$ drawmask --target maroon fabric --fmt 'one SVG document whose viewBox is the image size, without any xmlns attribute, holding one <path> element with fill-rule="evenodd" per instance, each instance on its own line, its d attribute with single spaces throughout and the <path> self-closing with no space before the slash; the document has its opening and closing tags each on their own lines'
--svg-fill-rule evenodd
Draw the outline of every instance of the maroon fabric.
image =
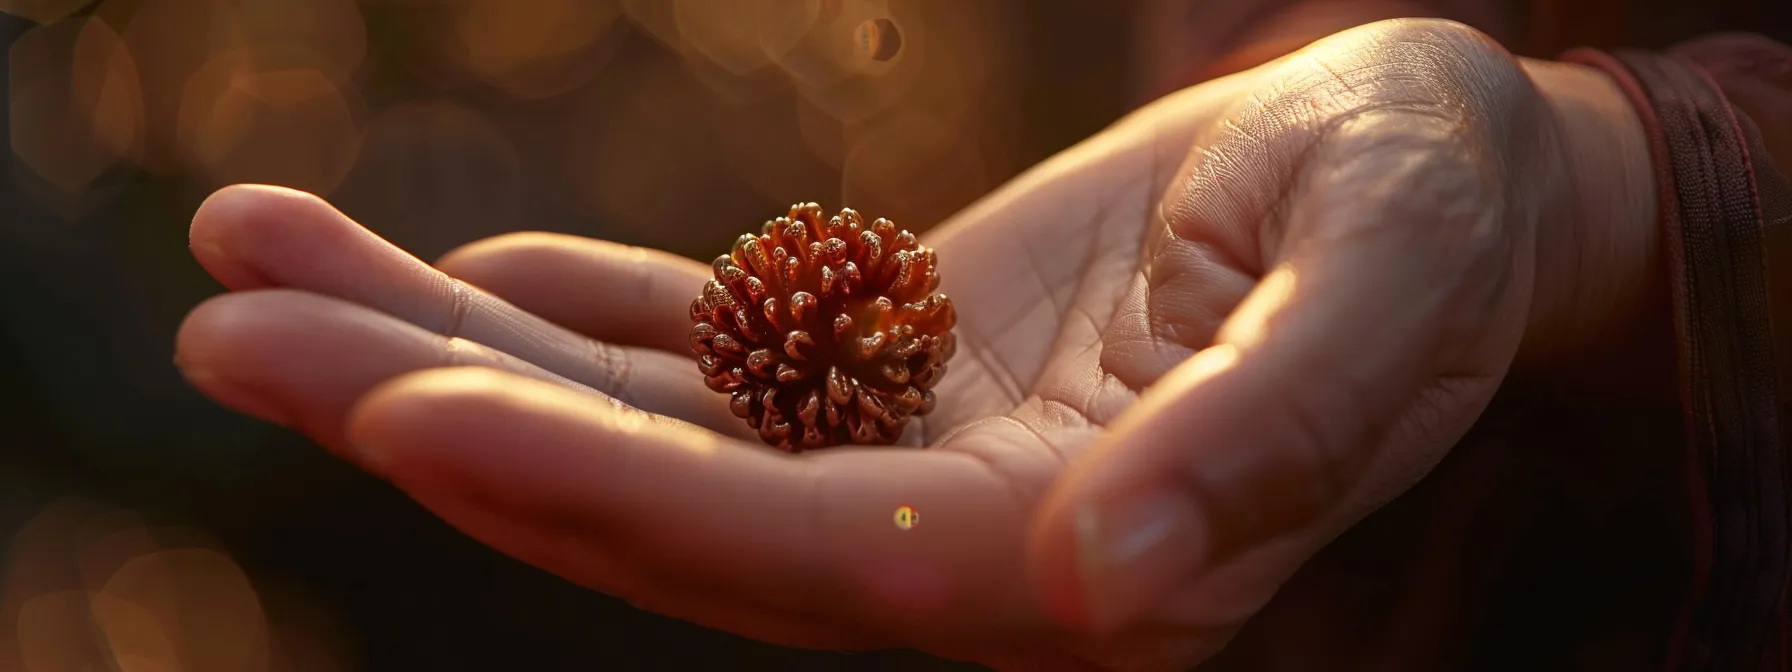
<svg viewBox="0 0 1792 672">
<path fill-rule="evenodd" d="M 1658 115 L 1646 89 L 1619 60 L 1603 52 L 1580 48 L 1564 54 L 1562 60 L 1597 67 L 1611 76 L 1630 100 L 1648 136 L 1651 156 L 1654 162 L 1660 225 L 1664 242 L 1663 249 L 1670 280 L 1668 284 L 1674 308 L 1676 332 L 1681 332 L 1684 324 L 1683 311 L 1689 303 L 1685 249 L 1669 143 Z M 1712 563 L 1712 521 L 1701 452 L 1692 436 L 1701 421 L 1694 412 L 1695 403 L 1685 367 L 1680 367 L 1680 397 L 1684 425 L 1689 436 L 1685 451 L 1685 500 L 1689 515 L 1693 565 L 1686 600 L 1667 651 L 1667 667 L 1674 670 L 1685 655 L 1686 635 L 1693 610 L 1704 599 Z M 1685 338 L 1682 332 L 1676 340 L 1678 362 L 1696 361 L 1695 341 Z"/>
<path fill-rule="evenodd" d="M 1792 58 L 1792 48 L 1760 36 L 1739 34 L 1709 36 L 1677 47 L 1672 53 L 1697 66 L 1731 106 L 1735 127 L 1745 144 L 1748 176 L 1752 179 L 1761 237 L 1762 262 L 1768 306 L 1764 318 L 1769 327 L 1780 419 L 1792 419 L 1792 183 L 1785 168 L 1792 168 Z M 1783 576 L 1777 595 L 1764 593 L 1759 599 L 1773 599 L 1777 605 L 1777 619 L 1770 619 L 1775 637 L 1759 669 L 1784 671 L 1792 667 L 1792 633 L 1789 629 L 1787 593 L 1792 581 Z M 1792 479 L 1792 461 L 1782 457 L 1778 482 L 1783 490 Z M 1792 512 L 1782 508 L 1778 515 L 1792 520 Z M 1782 448 L 1792 437 L 1782 436 Z"/>
<path fill-rule="evenodd" d="M 1566 57 L 1607 70 L 1630 95 L 1651 137 L 1672 288 L 1687 442 L 1695 565 L 1666 665 L 1672 670 L 1786 670 L 1785 593 L 1792 570 L 1792 503 L 1788 497 L 1785 417 L 1792 347 L 1775 335 L 1792 327 L 1785 314 L 1792 295 L 1782 291 L 1789 279 L 1785 221 L 1792 215 L 1792 192 L 1750 115 L 1730 106 L 1725 89 L 1701 64 L 1708 61 L 1755 101 L 1776 91 L 1750 74 L 1774 75 L 1791 58 L 1783 47 L 1755 38 L 1709 41 L 1696 42 L 1672 56 L 1625 51 L 1615 58 L 1582 50 Z"/>
</svg>

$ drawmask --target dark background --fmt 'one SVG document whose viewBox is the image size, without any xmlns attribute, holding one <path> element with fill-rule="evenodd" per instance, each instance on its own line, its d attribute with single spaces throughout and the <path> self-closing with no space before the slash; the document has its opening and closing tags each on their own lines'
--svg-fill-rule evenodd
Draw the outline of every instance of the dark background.
<svg viewBox="0 0 1792 672">
<path fill-rule="evenodd" d="M 636 610 L 480 547 L 389 488 L 328 456 L 300 436 L 223 410 L 186 387 L 172 364 L 173 336 L 186 311 L 222 289 L 191 259 L 185 244 L 189 216 L 212 188 L 239 181 L 279 183 L 319 192 L 351 216 L 425 260 L 482 237 L 523 229 L 551 230 L 663 247 L 704 259 L 798 199 L 851 205 L 923 230 L 1029 164 L 1095 131 L 1125 111 L 1125 14 L 1090 3 L 1029 3 L 1024 13 L 981 1 L 835 2 L 813 31 L 850 45 L 864 20 L 889 19 L 903 32 L 897 58 L 859 70 L 817 47 L 773 64 L 751 44 L 707 33 L 743 22 L 744 2 L 461 1 L 113 0 L 37 3 L 28 16 L 74 14 L 42 28 L 20 16 L 0 15 L 7 42 L 11 176 L 0 185 L 0 541 L 12 537 L 13 560 L 0 566 L 0 668 L 123 658 L 120 648 L 156 649 L 92 624 L 58 590 L 131 597 L 192 671 L 249 669 L 249 659 L 216 643 L 236 622 L 267 618 L 273 670 L 842 669 L 968 669 L 910 652 L 844 654 L 781 649 Z M 56 627 L 21 646 L 13 639 L 20 610 Z M 92 603 L 95 619 L 139 624 Z M 172 551 L 211 547 L 222 555 Z"/>
<path fill-rule="evenodd" d="M 0 622 L 0 670 L 153 669 L 173 651 L 191 670 L 970 669 L 910 652 L 838 653 L 785 650 L 648 614 L 513 561 L 464 538 L 388 487 L 327 456 L 300 436 L 224 411 L 187 388 L 172 364 L 174 332 L 186 311 L 220 289 L 187 254 L 186 223 L 208 192 L 231 182 L 270 182 L 312 190 L 424 260 L 481 237 L 523 229 L 563 231 L 710 257 L 737 234 L 801 199 L 850 206 L 924 230 L 1024 168 L 1112 122 L 1138 100 L 1131 3 L 914 0 L 363 0 L 0 0 L 11 173 L 0 185 L 0 545 Z M 1680 12 L 1664 1 L 1629 28 L 1646 47 L 1720 27 L 1759 29 L 1767 4 L 1725 15 Z"/>
</svg>

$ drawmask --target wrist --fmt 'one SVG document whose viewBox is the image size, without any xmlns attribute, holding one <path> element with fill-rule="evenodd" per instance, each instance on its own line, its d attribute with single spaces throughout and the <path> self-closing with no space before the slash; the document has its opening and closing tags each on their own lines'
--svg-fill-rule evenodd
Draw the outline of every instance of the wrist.
<svg viewBox="0 0 1792 672">
<path fill-rule="evenodd" d="M 1632 357 L 1638 349 L 1668 338 L 1667 304 L 1655 184 L 1655 168 L 1643 124 L 1622 89 L 1602 72 L 1585 65 L 1525 60 L 1521 64 L 1533 80 L 1555 129 L 1556 179 L 1537 179 L 1541 207 L 1537 235 L 1537 286 L 1519 364 L 1596 364 L 1595 370 L 1634 363 L 1596 359 Z"/>
</svg>

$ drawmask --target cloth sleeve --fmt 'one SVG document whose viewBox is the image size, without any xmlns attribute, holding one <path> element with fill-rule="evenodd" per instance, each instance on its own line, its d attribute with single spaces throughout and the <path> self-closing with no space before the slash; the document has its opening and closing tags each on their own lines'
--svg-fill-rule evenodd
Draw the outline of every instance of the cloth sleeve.
<svg viewBox="0 0 1792 672">
<path fill-rule="evenodd" d="M 1669 652 L 1668 669 L 1745 671 L 1788 670 L 1786 592 L 1792 569 L 1792 496 L 1786 422 L 1792 397 L 1792 188 L 1782 167 L 1792 164 L 1792 48 L 1756 36 L 1722 35 L 1697 40 L 1665 53 L 1575 50 L 1562 59 L 1603 69 L 1627 92 L 1650 138 L 1676 337 L 1678 382 L 1685 427 L 1687 498 L 1693 524 L 1694 572 Z"/>
</svg>

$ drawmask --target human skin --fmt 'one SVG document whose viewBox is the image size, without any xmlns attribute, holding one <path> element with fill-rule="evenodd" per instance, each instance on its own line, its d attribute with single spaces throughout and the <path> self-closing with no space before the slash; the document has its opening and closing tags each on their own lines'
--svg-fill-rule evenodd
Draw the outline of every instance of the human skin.
<svg viewBox="0 0 1792 672">
<path fill-rule="evenodd" d="M 940 388 L 937 411 L 911 425 L 904 439 L 930 450 L 840 448 L 793 456 L 761 448 L 698 376 L 688 348 L 688 305 L 708 266 L 657 252 L 550 234 L 513 234 L 471 244 L 430 265 L 403 253 L 317 199 L 291 191 L 249 186 L 220 191 L 194 217 L 193 253 L 232 292 L 197 307 L 180 329 L 177 361 L 193 385 L 227 406 L 291 427 L 396 486 L 466 533 L 513 556 L 651 610 L 780 644 L 825 648 L 913 647 L 1006 669 L 1181 670 L 1214 654 L 1315 551 L 1426 474 L 1475 421 L 1516 360 L 1546 374 L 1554 362 L 1610 346 L 1608 334 L 1645 306 L 1657 255 L 1650 165 L 1641 129 L 1618 89 L 1586 68 L 1515 60 L 1475 30 L 1442 21 L 1391 21 L 1351 29 L 1269 64 L 1171 95 L 1016 179 L 927 235 L 959 313 L 960 350 Z M 921 512 L 921 526 L 899 530 L 889 518 L 903 504 Z"/>
</svg>

